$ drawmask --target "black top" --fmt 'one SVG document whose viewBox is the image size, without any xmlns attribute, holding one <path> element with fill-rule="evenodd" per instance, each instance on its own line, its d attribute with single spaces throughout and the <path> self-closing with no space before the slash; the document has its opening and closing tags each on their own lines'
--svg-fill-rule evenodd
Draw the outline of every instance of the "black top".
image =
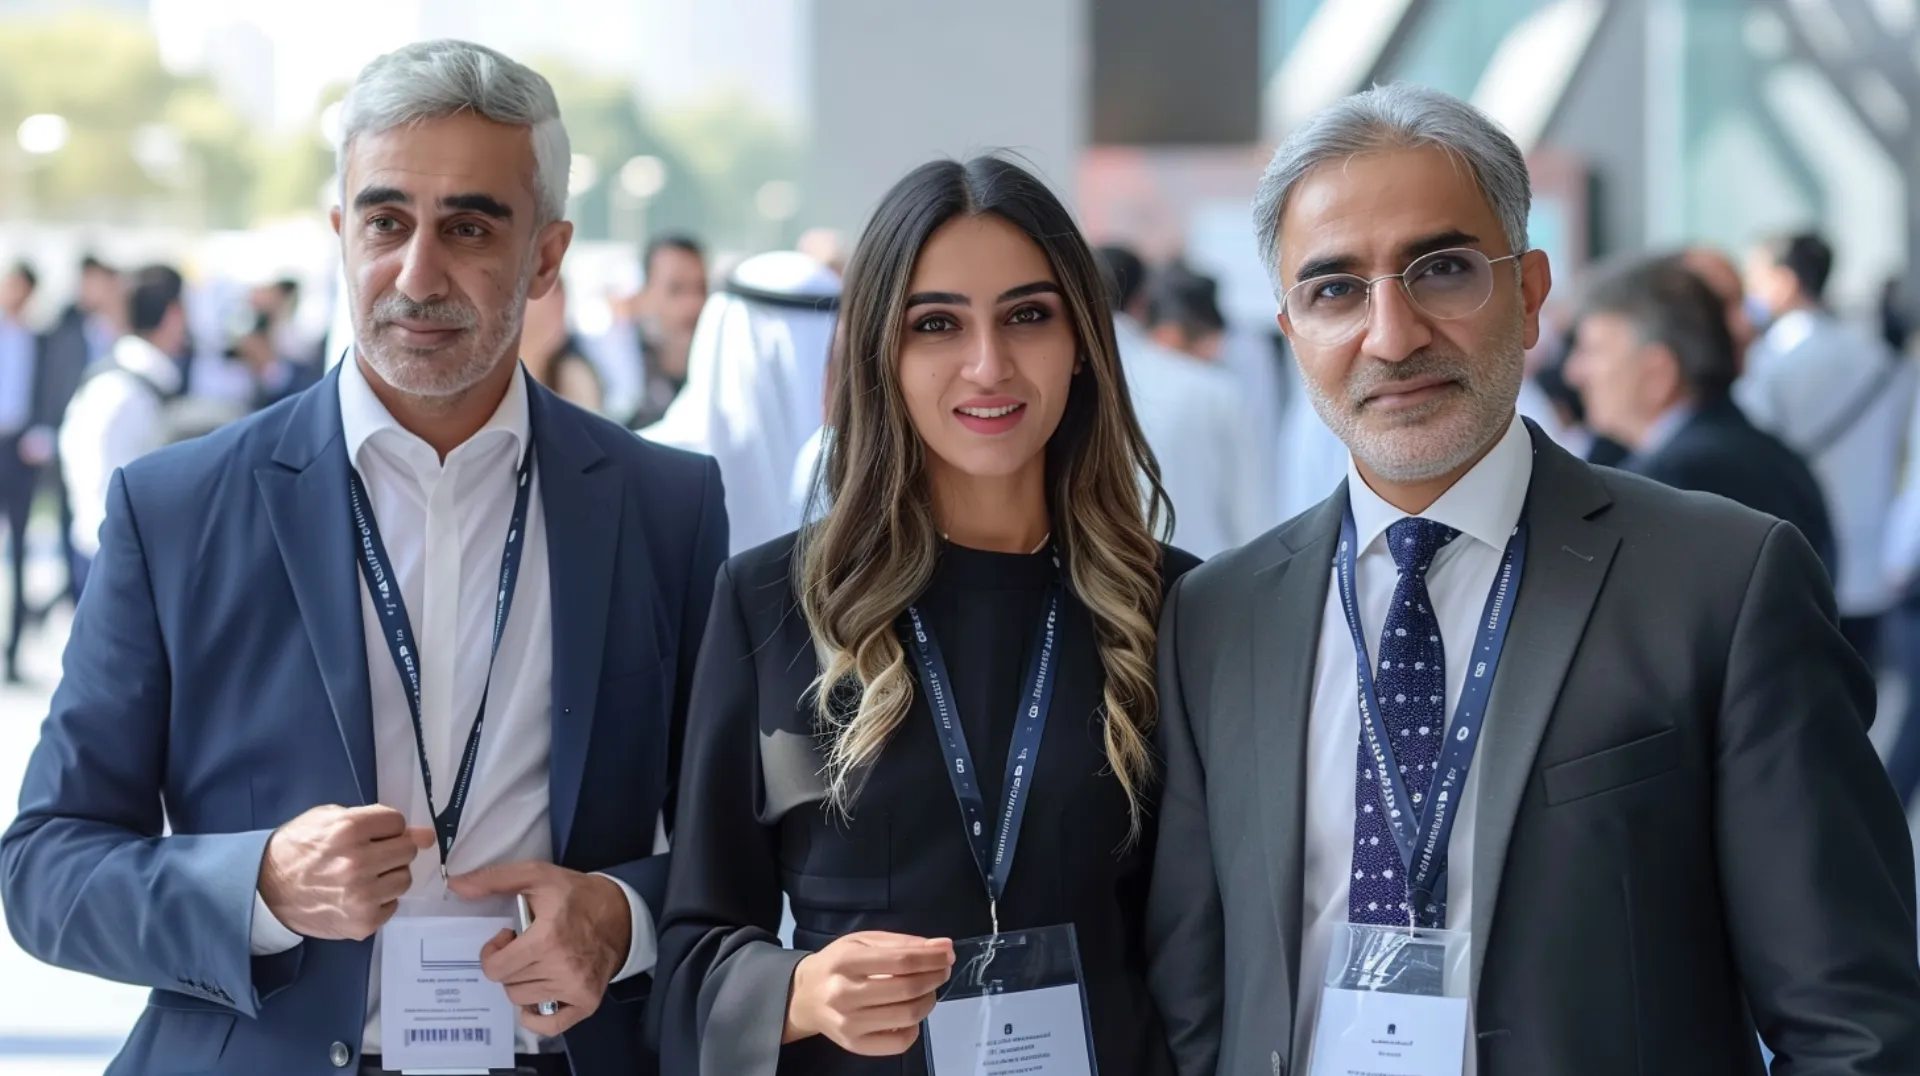
<svg viewBox="0 0 1920 1076">
<path fill-rule="evenodd" d="M 797 959 L 847 933 L 869 929 L 959 939 L 990 933 L 988 902 L 917 677 L 913 705 L 873 766 L 847 821 L 827 813 L 812 711 L 801 696 L 818 670 L 809 631 L 793 599 L 791 536 L 732 559 L 721 574 L 695 684 L 677 818 L 677 840 L 655 976 L 663 1071 L 740 1074 L 920 1074 L 926 1071 L 923 1045 L 895 1058 L 853 1058 L 822 1036 L 780 1047 L 789 983 Z M 1104 755 L 1101 667 L 1089 612 L 1069 593 L 1062 602 L 1058 677 L 1015 863 L 1000 910 L 1002 930 L 1074 924 L 1102 1076 L 1158 1076 L 1172 1071 L 1160 1025 L 1145 988 L 1142 934 L 1153 826 L 1128 845 L 1128 802 Z M 918 607 L 941 646 L 987 803 L 995 810 L 1017 704 L 1054 569 L 1051 556 L 997 554 L 947 545 Z M 1169 548 L 1163 559 L 1163 589 L 1198 560 Z M 783 894 L 795 919 L 794 953 L 777 948 Z"/>
<path fill-rule="evenodd" d="M 1773 435 L 1753 425 L 1733 400 L 1724 397 L 1701 405 L 1665 443 L 1649 454 L 1629 456 L 1620 466 L 1675 488 L 1716 494 L 1789 523 L 1801 532 L 1834 578 L 1837 570 L 1837 549 L 1824 496 L 1816 478 L 1801 456 Z"/>
</svg>

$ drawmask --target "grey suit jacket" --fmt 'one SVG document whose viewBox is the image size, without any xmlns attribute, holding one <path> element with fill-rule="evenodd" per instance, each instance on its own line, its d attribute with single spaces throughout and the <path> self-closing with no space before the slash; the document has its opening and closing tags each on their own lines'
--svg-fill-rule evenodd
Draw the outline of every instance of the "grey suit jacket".
<svg viewBox="0 0 1920 1076">
<path fill-rule="evenodd" d="M 1915 865 L 1904 818 L 1865 734 L 1875 700 L 1872 679 L 1838 633 L 1831 588 L 1816 556 L 1795 529 L 1717 497 L 1681 492 L 1573 459 L 1535 429 L 1527 565 L 1476 763 L 1482 784 L 1474 837 L 1473 984 L 1480 1076 L 1761 1076 L 1755 1028 L 1781 1056 L 1774 1073 L 1920 1074 L 1920 945 L 1915 929 Z M 1291 1036 L 1299 991 L 1319 988 L 1322 969 L 1300 967 L 1307 732 L 1320 626 L 1346 487 L 1326 502 L 1250 545 L 1187 574 L 1165 604 L 1160 647 L 1161 749 L 1166 774 L 1148 925 L 1152 984 L 1183 1076 L 1306 1076 Z"/>
</svg>

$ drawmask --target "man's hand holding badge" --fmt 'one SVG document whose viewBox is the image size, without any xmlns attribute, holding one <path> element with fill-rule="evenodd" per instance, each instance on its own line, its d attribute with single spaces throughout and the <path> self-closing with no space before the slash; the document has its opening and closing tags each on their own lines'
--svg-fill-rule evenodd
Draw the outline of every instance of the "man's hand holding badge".
<svg viewBox="0 0 1920 1076">
<path fill-rule="evenodd" d="M 359 807 L 323 806 L 307 811 L 276 831 L 268 843 L 259 877 L 259 892 L 269 911 L 290 931 L 308 939 L 361 941 L 370 937 L 391 918 L 411 883 L 411 864 L 421 851 L 434 847 L 432 827 L 409 827 L 402 812 L 379 804 Z"/>
<path fill-rule="evenodd" d="M 603 876 L 575 872 L 547 863 L 526 862 L 488 867 L 448 879 L 452 894 L 470 902 L 496 896 L 526 895 L 533 911 L 534 925 L 522 935 L 502 930 L 481 951 L 482 970 L 488 979 L 505 986 L 509 999 L 518 1007 L 520 1025 L 544 1037 L 557 1037 L 597 1010 L 612 979 L 624 965 L 631 946 L 632 910 L 618 884 Z M 559 1001 L 559 1012 L 542 1017 L 535 1007 L 542 1001 Z"/>
</svg>

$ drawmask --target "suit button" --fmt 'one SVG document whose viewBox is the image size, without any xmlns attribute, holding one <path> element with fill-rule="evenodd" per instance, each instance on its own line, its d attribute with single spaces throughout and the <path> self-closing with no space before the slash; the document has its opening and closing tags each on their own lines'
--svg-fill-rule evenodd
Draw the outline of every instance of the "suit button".
<svg viewBox="0 0 1920 1076">
<path fill-rule="evenodd" d="M 350 1062 L 352 1058 L 352 1052 L 344 1042 L 335 1041 L 331 1046 L 329 1055 L 332 1065 L 337 1068 L 345 1068 Z"/>
</svg>

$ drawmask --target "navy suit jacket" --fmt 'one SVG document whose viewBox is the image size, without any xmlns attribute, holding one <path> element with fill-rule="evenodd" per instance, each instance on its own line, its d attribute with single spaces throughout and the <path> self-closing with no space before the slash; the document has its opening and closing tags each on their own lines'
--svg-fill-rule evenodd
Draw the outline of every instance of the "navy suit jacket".
<svg viewBox="0 0 1920 1076">
<path fill-rule="evenodd" d="M 11 934 L 28 953 L 55 966 L 154 989 L 145 1012 L 109 1073 L 332 1074 L 339 1043 L 358 1065 L 372 943 L 308 940 L 285 954 L 255 959 L 249 937 L 258 870 L 272 830 L 314 806 L 377 801 L 369 678 L 336 373 L 305 393 L 207 436 L 149 455 L 114 477 L 101 545 L 66 648 L 64 677 L 23 782 L 18 818 L 0 841 L 0 895 Z M 728 536 L 720 474 L 713 460 L 652 445 L 529 384 L 531 428 L 538 451 L 553 612 L 551 819 L 556 862 L 573 870 L 610 872 L 633 886 L 660 920 L 669 857 L 651 855 L 656 814 L 671 807 L 691 674 Z M 654 1072 L 642 1028 L 649 975 L 614 986 L 602 1007 L 565 1038 L 577 1076 Z"/>
</svg>

